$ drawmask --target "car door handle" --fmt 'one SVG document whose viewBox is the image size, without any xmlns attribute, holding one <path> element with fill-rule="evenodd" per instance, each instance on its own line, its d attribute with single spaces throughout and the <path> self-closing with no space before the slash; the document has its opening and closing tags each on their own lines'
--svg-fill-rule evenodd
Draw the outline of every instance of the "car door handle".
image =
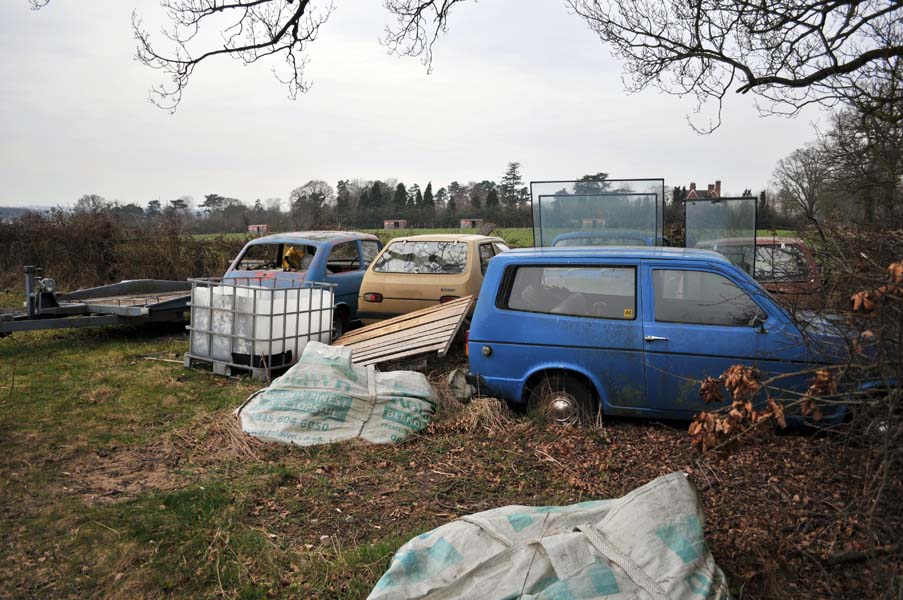
<svg viewBox="0 0 903 600">
<path fill-rule="evenodd" d="M 648 335 L 644 337 L 645 342 L 666 341 L 670 340 L 668 339 L 670 338 L 657 336 L 650 335 Z"/>
</svg>

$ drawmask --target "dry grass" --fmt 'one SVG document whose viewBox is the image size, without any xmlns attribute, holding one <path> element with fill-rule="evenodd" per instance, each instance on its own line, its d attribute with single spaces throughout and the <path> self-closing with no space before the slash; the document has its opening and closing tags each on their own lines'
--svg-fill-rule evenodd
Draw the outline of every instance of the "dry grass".
<svg viewBox="0 0 903 600">
<path fill-rule="evenodd" d="M 460 427 L 463 431 L 472 432 L 479 428 L 491 435 L 498 435 L 509 429 L 513 424 L 511 412 L 506 403 L 495 398 L 476 398 L 466 405 L 460 412 L 454 420 L 454 427 Z"/>
<path fill-rule="evenodd" d="M 608 419 L 597 427 L 545 427 L 489 398 L 462 405 L 448 395 L 441 375 L 464 361 L 459 354 L 414 365 L 437 382 L 438 412 L 430 429 L 395 446 L 352 442 L 305 448 L 259 442 L 242 434 L 232 412 L 258 384 L 221 378 L 142 357 L 168 357 L 185 350 L 185 338 L 159 339 L 128 332 L 39 333 L 0 341 L 0 454 L 0 596 L 12 598 L 148 598 L 153 597 L 363 599 L 385 569 L 392 554 L 407 539 L 462 516 L 508 504 L 555 505 L 619 496 L 659 475 L 678 470 L 688 472 L 699 489 L 706 517 L 706 538 L 717 561 L 728 574 L 734 595 L 754 599 L 895 597 L 900 591 L 900 558 L 893 546 L 900 530 L 899 478 L 893 478 L 876 513 L 888 526 L 873 537 L 867 524 L 870 507 L 858 504 L 870 455 L 862 446 L 839 447 L 833 436 L 773 435 L 740 447 L 731 457 L 701 456 L 692 448 L 684 428 L 624 419 Z"/>
</svg>

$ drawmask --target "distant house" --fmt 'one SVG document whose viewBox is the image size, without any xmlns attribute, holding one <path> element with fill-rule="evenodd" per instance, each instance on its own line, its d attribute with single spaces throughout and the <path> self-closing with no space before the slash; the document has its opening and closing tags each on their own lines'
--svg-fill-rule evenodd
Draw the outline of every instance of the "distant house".
<svg viewBox="0 0 903 600">
<path fill-rule="evenodd" d="M 383 227 L 385 229 L 408 229 L 408 221 L 403 219 L 397 220 L 384 220 Z"/>
<path fill-rule="evenodd" d="M 700 191 L 696 189 L 696 182 L 690 182 L 690 188 L 687 193 L 686 199 L 691 200 L 713 198 L 721 198 L 721 180 L 716 180 L 715 184 L 709 184 L 706 191 Z"/>
<path fill-rule="evenodd" d="M 460 219 L 460 229 L 479 229 L 483 223 L 483 219 Z"/>
<path fill-rule="evenodd" d="M 586 229 L 594 229 L 601 228 L 605 226 L 605 219 L 595 218 L 583 218 L 581 221 L 581 228 Z"/>
<path fill-rule="evenodd" d="M 269 233 L 271 227 L 267 224 L 257 224 L 253 225 L 248 225 L 248 233 L 258 235 Z"/>
</svg>

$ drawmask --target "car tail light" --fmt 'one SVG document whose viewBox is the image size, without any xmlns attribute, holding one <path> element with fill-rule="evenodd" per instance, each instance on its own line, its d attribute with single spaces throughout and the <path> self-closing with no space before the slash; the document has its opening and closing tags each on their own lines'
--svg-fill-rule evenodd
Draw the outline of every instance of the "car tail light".
<svg viewBox="0 0 903 600">
<path fill-rule="evenodd" d="M 367 293 L 363 295 L 364 300 L 368 302 L 378 303 L 383 301 L 383 295 L 380 293 Z"/>
<path fill-rule="evenodd" d="M 460 298 L 460 296 L 452 295 L 446 295 L 440 297 L 440 303 L 446 303 Z"/>
<path fill-rule="evenodd" d="M 465 357 L 469 357 L 469 328 L 465 333 Z"/>
</svg>

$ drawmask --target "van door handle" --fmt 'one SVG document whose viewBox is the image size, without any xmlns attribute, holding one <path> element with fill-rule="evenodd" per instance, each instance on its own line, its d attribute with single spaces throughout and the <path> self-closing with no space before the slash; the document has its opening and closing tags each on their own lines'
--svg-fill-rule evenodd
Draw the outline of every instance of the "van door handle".
<svg viewBox="0 0 903 600">
<path fill-rule="evenodd" d="M 650 335 L 648 335 L 644 337 L 645 342 L 666 341 L 670 340 L 668 339 L 670 338 L 657 336 Z"/>
</svg>

